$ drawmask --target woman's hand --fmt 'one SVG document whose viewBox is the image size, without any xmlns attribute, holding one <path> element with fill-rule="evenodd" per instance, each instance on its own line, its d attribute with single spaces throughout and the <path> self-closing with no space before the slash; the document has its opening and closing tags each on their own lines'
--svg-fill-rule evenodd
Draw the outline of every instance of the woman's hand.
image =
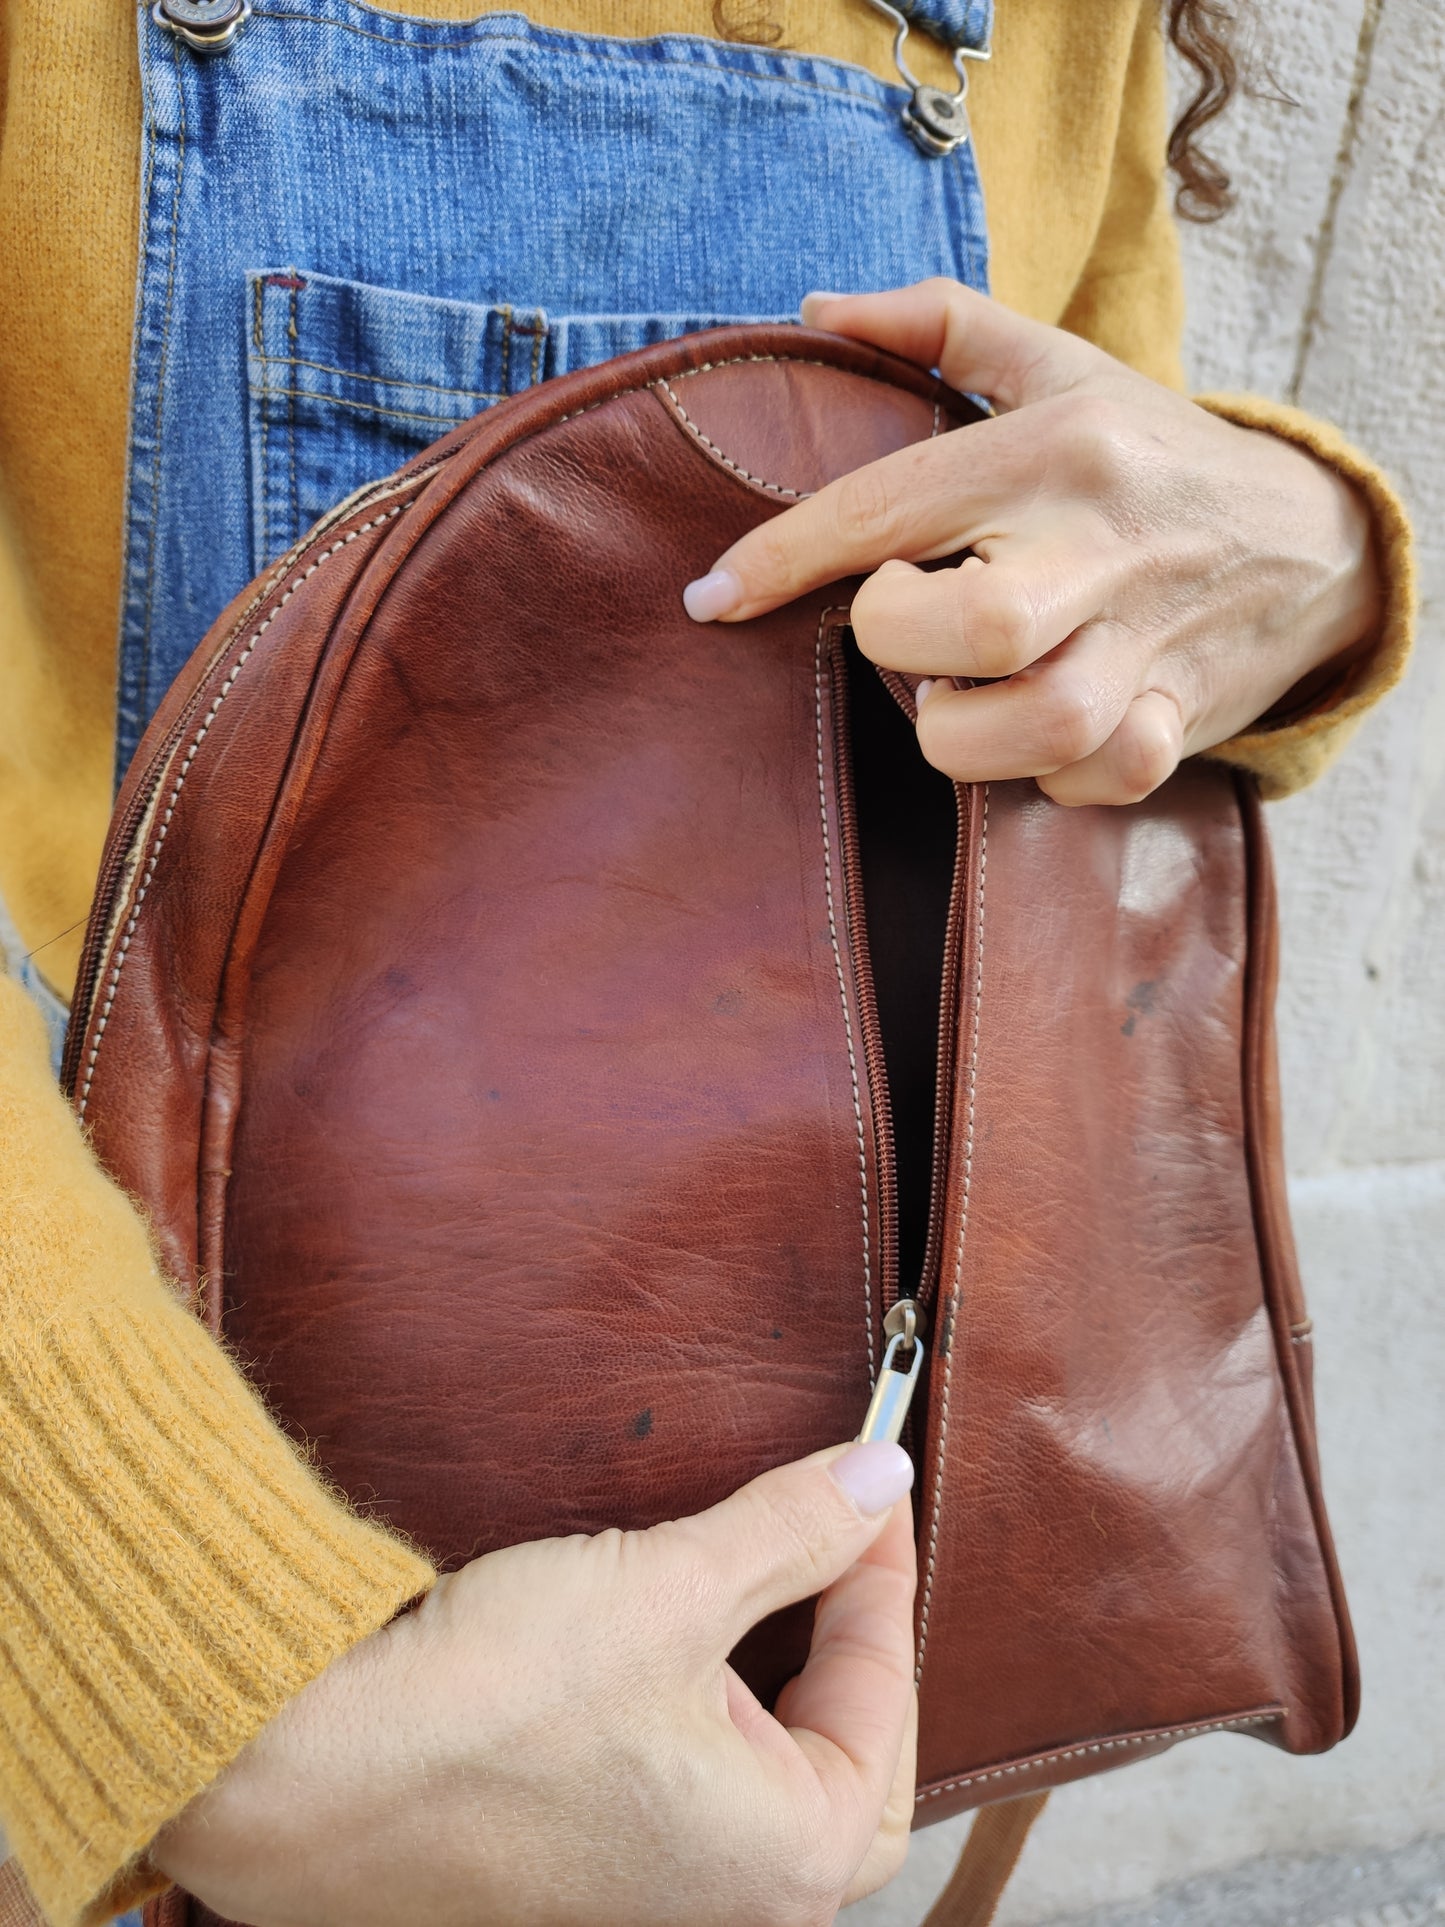
<svg viewBox="0 0 1445 1927">
<path fill-rule="evenodd" d="M 1298 689 L 1321 682 L 1368 638 L 1379 593 L 1367 512 L 1349 484 L 1291 443 L 1220 419 L 1066 332 L 1024 319 L 956 283 L 935 279 L 894 293 L 808 297 L 805 321 L 891 350 L 994 402 L 997 418 L 898 452 L 846 476 L 743 537 L 684 596 L 697 620 L 744 620 L 836 579 L 867 574 L 851 608 L 859 647 L 879 665 L 924 677 L 918 734 L 927 759 L 960 781 L 1032 776 L 1059 803 L 1128 803 L 1148 794 L 1188 755 L 1226 740 Z M 917 564 L 970 550 L 958 566 L 927 572 Z M 956 689 L 949 678 L 984 679 L 989 686 Z"/>
<path fill-rule="evenodd" d="M 155 1843 L 154 1863 L 222 1915 L 260 1927 L 375 1927 L 425 1921 L 428 1927 L 645 1927 L 645 1923 L 812 1927 L 892 1876 L 906 1853 L 914 1780 L 913 1551 L 909 1460 L 896 1445 L 838 1448 L 765 1475 L 707 1513 L 642 1532 L 539 1542 L 492 1554 L 441 1581 L 419 1608 L 342 1656 L 296 1698 Z M 763 1616 L 822 1588 L 809 1660 L 770 1716 L 725 1662 L 731 1647 Z"/>
</svg>

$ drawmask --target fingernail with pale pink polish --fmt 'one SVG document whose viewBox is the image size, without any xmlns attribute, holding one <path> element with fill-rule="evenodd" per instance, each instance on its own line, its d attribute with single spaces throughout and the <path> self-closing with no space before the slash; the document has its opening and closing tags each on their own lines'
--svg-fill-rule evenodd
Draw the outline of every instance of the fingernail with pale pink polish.
<svg viewBox="0 0 1445 1927">
<path fill-rule="evenodd" d="M 716 570 L 689 583 L 683 591 L 683 605 L 690 618 L 699 623 L 710 622 L 731 612 L 742 599 L 742 586 L 739 578 L 730 570 Z"/>
<path fill-rule="evenodd" d="M 901 1446 L 887 1440 L 876 1440 L 854 1446 L 829 1467 L 832 1477 L 864 1515 L 875 1516 L 887 1510 L 910 1490 L 914 1476 L 912 1461 Z"/>
<path fill-rule="evenodd" d="M 935 679 L 929 678 L 924 678 L 917 684 L 915 692 L 915 704 L 920 710 L 935 686 Z"/>
</svg>

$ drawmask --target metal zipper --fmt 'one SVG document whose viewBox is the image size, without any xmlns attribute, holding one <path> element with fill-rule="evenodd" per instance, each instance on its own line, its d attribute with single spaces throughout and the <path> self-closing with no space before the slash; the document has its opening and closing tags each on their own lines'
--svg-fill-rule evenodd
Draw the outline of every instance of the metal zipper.
<svg viewBox="0 0 1445 1927">
<path fill-rule="evenodd" d="M 72 1097 L 114 928 L 118 893 L 122 897 L 134 872 L 156 795 L 216 664 L 248 621 L 311 549 L 341 523 L 387 495 L 404 493 L 439 465 L 435 462 L 408 473 L 400 484 L 392 475 L 356 490 L 315 523 L 272 568 L 264 592 L 253 599 L 203 666 L 175 719 L 154 752 L 121 817 L 111 825 L 102 854 L 87 935 L 76 979 L 61 1075 L 62 1090 Z"/>
<path fill-rule="evenodd" d="M 827 654 L 831 685 L 835 782 L 839 818 L 845 918 L 854 970 L 861 1042 L 875 1136 L 880 1202 L 879 1285 L 885 1343 L 860 1440 L 899 1437 L 924 1363 L 926 1322 L 938 1294 L 957 1035 L 956 981 L 962 934 L 964 884 L 968 863 L 968 824 L 963 792 L 956 787 L 958 831 L 947 922 L 939 1016 L 932 1177 L 924 1261 L 915 1294 L 903 1297 L 897 1270 L 897 1206 L 892 1113 L 863 908 L 861 864 L 848 723 L 847 672 L 841 636 L 836 634 Z M 884 685 L 912 721 L 917 717 L 911 686 L 893 671 L 881 671 Z"/>
<path fill-rule="evenodd" d="M 947 1172 L 959 1015 L 957 997 L 952 993 L 958 979 L 964 920 L 964 895 L 968 866 L 969 815 L 965 789 L 955 783 L 956 835 L 954 865 L 946 923 L 935 1071 L 935 1098 L 929 1220 L 918 1294 L 919 1303 L 931 1308 L 937 1295 L 942 1267 L 941 1243 L 947 1184 Z M 879 670 L 880 678 L 910 721 L 917 724 L 917 705 L 912 688 L 897 671 Z"/>
<path fill-rule="evenodd" d="M 897 1272 L 897 1204 L 891 1107 L 862 902 L 862 876 L 848 728 L 847 675 L 841 642 L 835 638 L 829 650 L 834 756 L 846 922 L 854 971 L 860 1033 L 874 1133 L 879 1193 L 879 1294 L 885 1343 L 859 1441 L 901 1438 L 925 1360 L 928 1311 L 937 1295 L 957 1021 L 951 987 L 956 976 L 960 936 L 961 881 L 967 865 L 966 822 L 960 798 L 959 831 L 947 925 L 939 1022 L 933 1168 L 925 1258 L 916 1296 L 900 1296 Z M 105 913 L 93 916 L 77 983 L 74 1009 L 84 1022 L 71 1021 L 64 1072 L 65 1089 L 72 1091 L 113 924 L 117 887 L 135 871 L 137 834 L 145 829 L 156 793 L 217 658 L 213 656 L 154 756 L 107 843 L 95 900 Z M 900 676 L 884 671 L 885 685 L 911 718 L 917 714 L 911 691 Z M 281 580 L 300 552 L 342 517 L 334 514 L 313 530 L 272 579 Z M 349 514 L 364 505 L 355 499 L 343 506 Z"/>
<path fill-rule="evenodd" d="M 136 788 L 122 817 L 108 835 L 97 880 L 90 925 L 77 974 L 60 1082 L 67 1097 L 74 1094 L 84 1042 L 90 1028 L 96 990 L 112 930 L 117 886 L 133 874 L 136 835 L 146 822 L 156 792 L 190 712 L 188 705 L 151 759 L 144 781 Z"/>
<path fill-rule="evenodd" d="M 852 960 L 861 1045 L 874 1133 L 879 1192 L 878 1291 L 880 1312 L 885 1315 L 897 1293 L 897 1204 L 893 1124 L 874 982 L 863 911 L 861 866 L 850 740 L 846 662 L 840 632 L 835 632 L 827 653 L 832 697 L 833 756 L 839 824 L 844 917 Z"/>
<path fill-rule="evenodd" d="M 899 1298 L 883 1321 L 887 1341 L 868 1410 L 856 1442 L 900 1442 L 925 1359 L 924 1332 L 927 1320 L 915 1300 Z"/>
</svg>

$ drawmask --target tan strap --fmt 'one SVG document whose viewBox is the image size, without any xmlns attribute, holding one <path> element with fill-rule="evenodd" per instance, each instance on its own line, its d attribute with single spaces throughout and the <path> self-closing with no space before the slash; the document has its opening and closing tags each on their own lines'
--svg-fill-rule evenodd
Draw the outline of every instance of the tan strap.
<svg viewBox="0 0 1445 1927">
<path fill-rule="evenodd" d="M 16 1861 L 11 1857 L 0 1864 L 0 1927 L 45 1927 L 45 1922 L 33 1898 Z"/>
<path fill-rule="evenodd" d="M 944 1891 L 924 1921 L 923 1927 L 989 1927 L 1032 1827 L 1048 1800 L 1047 1790 L 984 1807 L 976 1814 L 960 1859 Z"/>
</svg>

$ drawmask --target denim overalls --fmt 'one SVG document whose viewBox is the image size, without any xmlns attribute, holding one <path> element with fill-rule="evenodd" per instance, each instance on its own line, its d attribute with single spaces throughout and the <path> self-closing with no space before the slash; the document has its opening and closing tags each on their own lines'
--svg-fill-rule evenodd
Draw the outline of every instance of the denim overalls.
<svg viewBox="0 0 1445 1927">
<path fill-rule="evenodd" d="M 168 684 L 229 598 L 334 503 L 485 407 L 538 381 L 681 332 L 735 319 L 794 318 L 805 291 L 887 288 L 938 273 L 987 289 L 987 237 L 972 144 L 939 158 L 923 153 L 902 123 L 910 92 L 845 63 L 680 35 L 635 42 L 546 31 L 512 13 L 441 23 L 336 0 L 262 1 L 224 51 L 198 52 L 143 7 L 138 16 L 144 107 L 143 178 L 119 659 L 117 781 Z M 987 47 L 993 0 L 899 0 L 910 21 L 955 48 Z M 65 1013 L 34 973 L 30 986 L 59 1036 Z"/>
<path fill-rule="evenodd" d="M 119 646 L 116 782 L 167 686 L 229 598 L 349 491 L 384 474 L 476 412 L 539 381 L 684 331 L 738 319 L 793 319 L 805 291 L 885 288 L 941 273 L 987 289 L 987 235 L 971 142 L 940 158 L 922 152 L 903 124 L 911 93 L 850 64 L 679 34 L 632 42 L 542 30 L 514 12 L 444 23 L 338 0 L 260 1 L 223 51 L 198 51 L 168 25 L 165 0 L 137 12 L 144 109 L 142 194 Z M 910 23 L 963 53 L 988 48 L 993 0 L 898 0 Z M 28 961 L 0 903 L 0 965 L 25 983 L 47 1017 L 58 1062 L 68 1012 Z M 169 0 L 171 14 L 196 16 L 240 0 Z"/>
<path fill-rule="evenodd" d="M 541 30 L 512 12 L 458 24 L 390 14 L 340 0 L 257 0 L 253 15 L 223 52 L 198 53 L 144 10 L 138 16 L 144 99 L 143 196 L 120 651 L 117 772 L 123 772 L 164 689 L 227 600 L 331 505 L 493 402 L 541 380 L 671 335 L 729 319 L 794 317 L 807 290 L 883 288 L 939 273 L 987 287 L 983 206 L 971 143 L 940 159 L 922 153 L 900 120 L 910 93 L 843 62 L 679 35 L 634 42 Z M 986 46 L 991 0 L 904 0 L 913 23 L 958 46 Z"/>
</svg>

